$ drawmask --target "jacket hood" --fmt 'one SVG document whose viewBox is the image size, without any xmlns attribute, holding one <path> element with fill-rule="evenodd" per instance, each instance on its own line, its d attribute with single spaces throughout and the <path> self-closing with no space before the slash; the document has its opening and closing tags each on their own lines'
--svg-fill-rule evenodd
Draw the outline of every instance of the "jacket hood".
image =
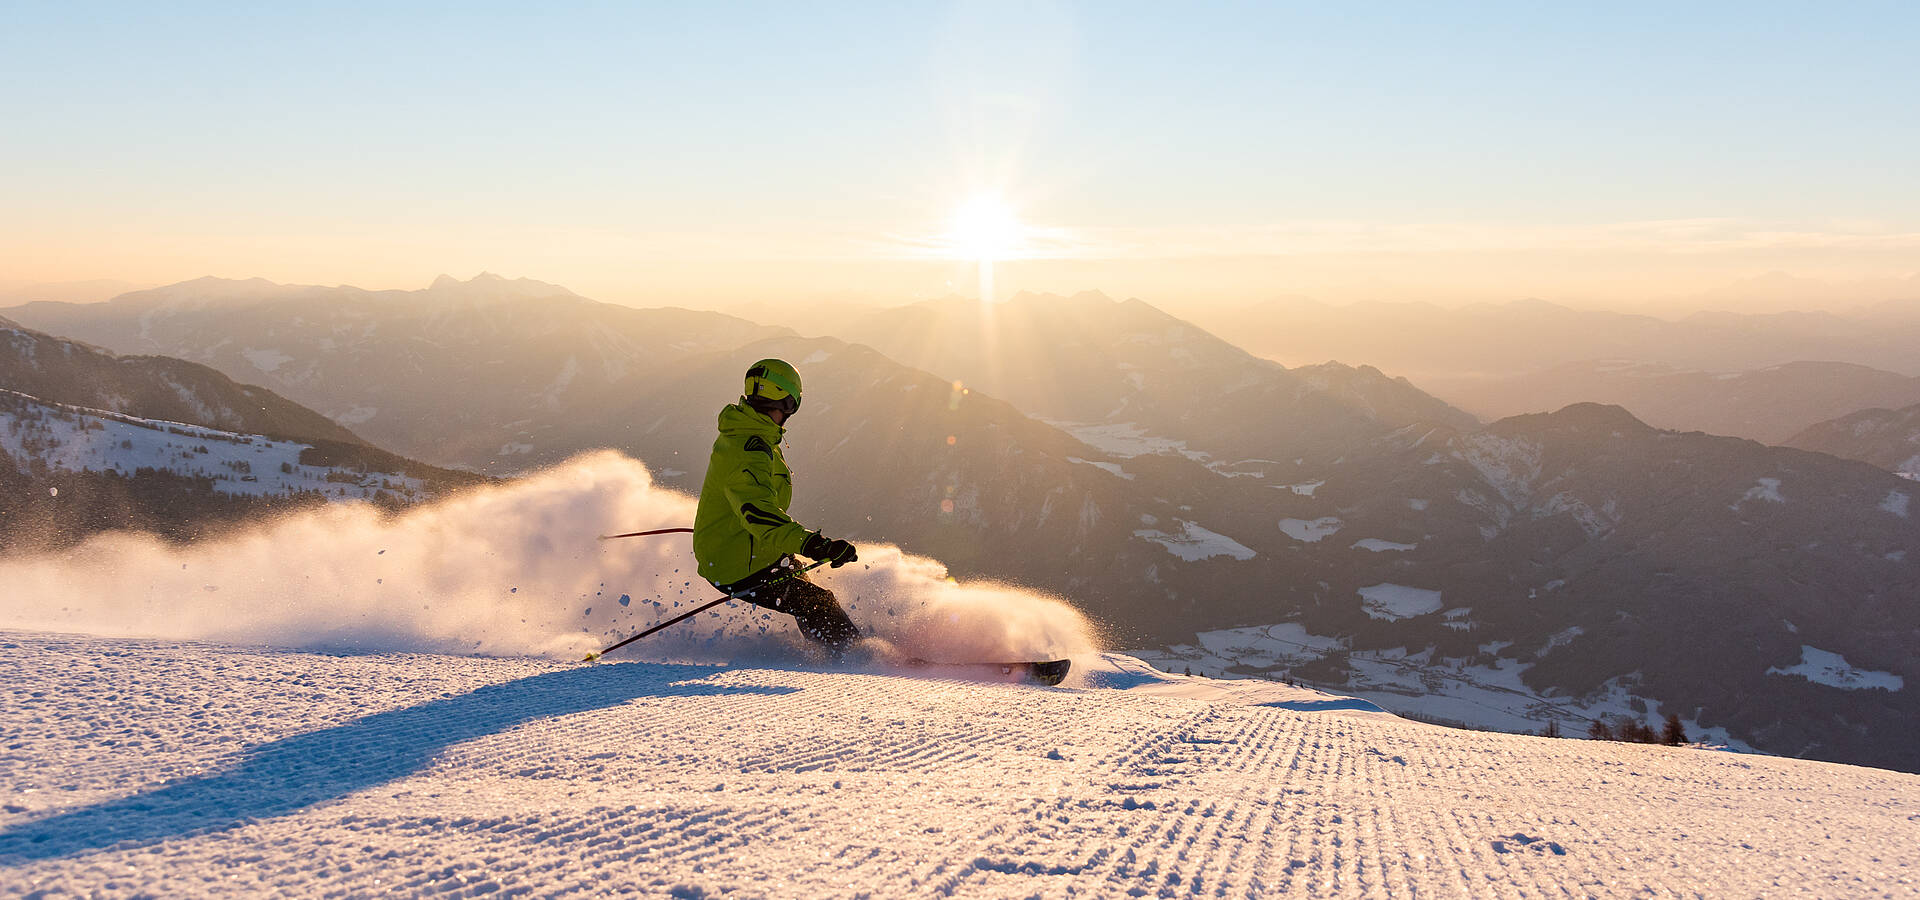
<svg viewBox="0 0 1920 900">
<path fill-rule="evenodd" d="M 718 415 L 718 430 L 725 435 L 759 435 L 777 445 L 784 437 L 784 428 L 769 417 L 741 403 L 734 403 L 723 408 Z"/>
</svg>

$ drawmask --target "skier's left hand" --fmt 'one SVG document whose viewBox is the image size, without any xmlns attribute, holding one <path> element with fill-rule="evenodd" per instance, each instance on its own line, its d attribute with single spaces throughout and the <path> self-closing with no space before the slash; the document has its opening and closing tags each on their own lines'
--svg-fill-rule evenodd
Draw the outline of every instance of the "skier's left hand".
<svg viewBox="0 0 1920 900">
<path fill-rule="evenodd" d="M 801 551 L 805 555 L 817 560 L 830 562 L 833 568 L 841 567 L 847 563 L 857 561 L 857 550 L 850 542 L 838 539 L 828 539 L 817 532 L 809 536 Z"/>
</svg>

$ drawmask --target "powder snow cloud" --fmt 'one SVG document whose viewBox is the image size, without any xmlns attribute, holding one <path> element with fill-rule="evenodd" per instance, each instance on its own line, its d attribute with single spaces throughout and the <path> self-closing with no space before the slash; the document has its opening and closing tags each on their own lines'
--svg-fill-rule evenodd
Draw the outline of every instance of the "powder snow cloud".
<svg viewBox="0 0 1920 900">
<path fill-rule="evenodd" d="M 687 534 L 601 542 L 599 534 L 691 523 L 696 499 L 656 486 L 643 463 L 603 450 L 506 484 L 476 489 L 392 516 L 363 504 L 339 504 L 293 514 L 228 537 L 178 547 L 141 534 L 109 533 L 56 555 L 0 560 L 0 583 L 7 586 L 0 627 L 360 651 L 397 651 L 571 658 L 719 595 L 695 573 Z M 809 576 L 837 592 L 863 630 L 917 656 L 950 661 L 1088 655 L 1097 651 L 1086 619 L 1065 603 L 1017 588 L 952 582 L 942 564 L 878 544 L 861 546 L 861 562 Z M 700 661 L 804 659 L 807 651 L 790 619 L 735 601 L 624 650 L 614 657 Z"/>
</svg>

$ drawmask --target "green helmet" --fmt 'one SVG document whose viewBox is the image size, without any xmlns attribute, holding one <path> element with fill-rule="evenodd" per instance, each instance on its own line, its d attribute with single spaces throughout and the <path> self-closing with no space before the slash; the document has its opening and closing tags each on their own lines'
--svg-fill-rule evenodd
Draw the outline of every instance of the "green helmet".
<svg viewBox="0 0 1920 900">
<path fill-rule="evenodd" d="M 784 360 L 769 358 L 754 363 L 746 372 L 743 395 L 747 404 L 763 411 L 778 409 L 790 416 L 797 410 L 801 402 L 802 384 L 798 371 Z"/>
</svg>

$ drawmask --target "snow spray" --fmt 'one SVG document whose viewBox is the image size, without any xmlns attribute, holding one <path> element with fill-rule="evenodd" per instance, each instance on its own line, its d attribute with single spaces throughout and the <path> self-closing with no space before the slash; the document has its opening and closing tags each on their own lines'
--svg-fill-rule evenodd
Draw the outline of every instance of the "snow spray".
<svg viewBox="0 0 1920 900">
<path fill-rule="evenodd" d="M 719 595 L 696 573 L 687 535 L 604 543 L 597 536 L 639 524 L 677 525 L 692 522 L 696 499 L 655 485 L 643 464 L 611 451 L 598 451 L 511 482 L 470 490 L 393 515 L 364 504 L 337 504 L 289 514 L 249 530 L 189 545 L 172 545 L 138 533 L 107 533 L 58 553 L 0 560 L 0 628 L 227 642 L 334 651 L 389 651 L 573 658 Z M 1020 589 L 952 582 L 941 564 L 881 544 L 860 544 L 861 562 L 808 576 L 835 591 L 861 628 L 914 655 L 942 661 L 1082 656 L 1096 652 L 1088 621 L 1066 603 Z M 612 658 L 716 662 L 801 660 L 808 652 L 790 618 L 735 601 L 622 650 Z"/>
</svg>

